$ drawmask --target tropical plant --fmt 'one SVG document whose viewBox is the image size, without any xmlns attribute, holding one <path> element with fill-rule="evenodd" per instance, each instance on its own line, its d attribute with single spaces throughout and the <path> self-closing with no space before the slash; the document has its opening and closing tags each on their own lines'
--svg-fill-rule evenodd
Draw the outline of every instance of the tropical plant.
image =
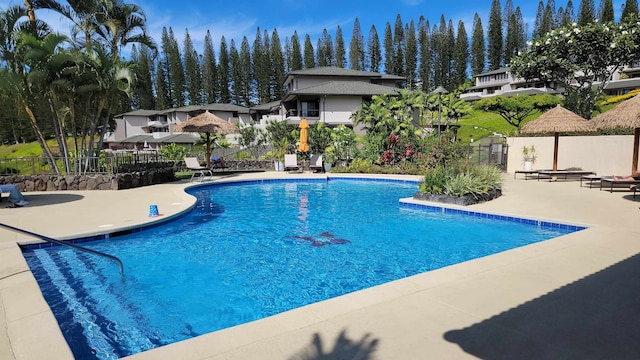
<svg viewBox="0 0 640 360">
<path fill-rule="evenodd" d="M 308 136 L 309 152 L 313 154 L 323 154 L 327 148 L 333 144 L 332 137 L 333 132 L 331 128 L 327 127 L 324 122 L 317 122 L 309 127 L 308 132 Z"/>
<path fill-rule="evenodd" d="M 353 157 L 357 150 L 356 146 L 357 144 L 356 135 L 354 131 L 344 125 L 339 125 L 338 127 L 334 128 L 331 134 L 331 139 L 334 145 L 334 154 L 337 159 L 345 160 L 349 160 Z"/>
<path fill-rule="evenodd" d="M 424 176 L 422 181 L 419 186 L 419 189 L 421 192 L 433 194 L 444 194 L 445 189 L 446 185 L 450 178 L 454 176 L 453 169 L 440 166 L 435 167 L 435 168 L 427 170 Z"/>
<path fill-rule="evenodd" d="M 533 164 L 535 164 L 537 158 L 536 151 L 534 145 L 529 146 L 531 147 L 523 146 L 522 151 L 523 158 L 523 162 L 530 162 Z"/>
<path fill-rule="evenodd" d="M 175 144 L 176 143 L 172 143 L 164 146 L 161 150 L 161 155 L 165 158 L 169 160 L 181 160 L 188 155 L 188 149 L 183 146 Z"/>
<path fill-rule="evenodd" d="M 477 198 L 481 195 L 486 194 L 492 190 L 501 189 L 502 185 L 502 175 L 499 169 L 491 166 L 467 166 L 459 168 L 439 166 L 433 169 L 428 170 L 419 186 L 421 192 L 440 195 L 446 195 L 460 197 L 467 195 L 471 195 Z"/>
</svg>

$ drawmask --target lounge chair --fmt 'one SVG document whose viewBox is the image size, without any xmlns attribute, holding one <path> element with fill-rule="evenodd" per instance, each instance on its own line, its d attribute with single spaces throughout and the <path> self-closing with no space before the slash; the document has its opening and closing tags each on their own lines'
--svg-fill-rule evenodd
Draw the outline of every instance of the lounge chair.
<svg viewBox="0 0 640 360">
<path fill-rule="evenodd" d="M 573 177 L 580 178 L 585 175 L 595 175 L 596 173 L 592 171 L 588 171 L 576 169 L 568 169 L 564 170 L 542 170 L 538 171 L 538 182 L 541 176 L 547 177 L 550 181 L 555 180 L 561 176 L 565 179 L 568 179 L 568 177 Z"/>
<path fill-rule="evenodd" d="M 318 170 L 322 171 L 323 167 L 323 159 L 322 155 L 311 155 L 309 168 L 313 170 Z"/>
<path fill-rule="evenodd" d="M 284 169 L 285 171 L 289 169 L 293 170 L 297 170 L 300 168 L 299 167 L 296 154 L 285 154 L 284 157 Z"/>
<path fill-rule="evenodd" d="M 200 174 L 200 181 L 202 181 L 207 172 L 210 176 L 214 176 L 212 170 L 205 166 L 201 166 L 197 158 L 195 157 L 185 157 L 184 160 L 187 168 L 193 172 L 192 176 L 190 180 L 192 182 L 196 174 Z"/>
<path fill-rule="evenodd" d="M 612 177 L 604 177 L 601 179 L 601 183 L 600 191 L 603 187 L 606 189 L 608 184 L 609 192 L 613 192 L 614 187 L 618 188 L 621 184 L 626 188 L 635 192 L 634 187 L 636 185 L 640 185 L 640 180 L 615 179 Z"/>
</svg>

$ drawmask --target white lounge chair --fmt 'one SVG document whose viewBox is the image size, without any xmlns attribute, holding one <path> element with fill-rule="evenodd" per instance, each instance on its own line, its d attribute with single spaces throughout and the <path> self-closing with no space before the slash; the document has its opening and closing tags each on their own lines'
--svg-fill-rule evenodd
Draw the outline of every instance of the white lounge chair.
<svg viewBox="0 0 640 360">
<path fill-rule="evenodd" d="M 299 169 L 299 166 L 297 162 L 297 158 L 296 154 L 285 154 L 284 157 L 284 169 L 285 171 L 289 169 L 295 169 L 295 170 Z"/>
<path fill-rule="evenodd" d="M 185 157 L 184 160 L 186 165 L 189 170 L 193 171 L 193 173 L 190 181 L 193 181 L 196 174 L 200 174 L 200 182 L 204 179 L 206 173 L 213 177 L 213 171 L 205 166 L 201 166 L 197 158 L 195 157 Z"/>
<path fill-rule="evenodd" d="M 323 159 L 322 155 L 317 154 L 319 155 L 311 155 L 310 160 L 310 164 L 309 168 L 313 170 L 318 170 L 322 171 L 323 169 Z"/>
</svg>

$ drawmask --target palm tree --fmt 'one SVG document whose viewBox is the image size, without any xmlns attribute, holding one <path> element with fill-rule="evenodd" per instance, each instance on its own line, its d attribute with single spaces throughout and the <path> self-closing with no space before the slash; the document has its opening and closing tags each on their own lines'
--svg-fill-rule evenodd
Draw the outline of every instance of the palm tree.
<svg viewBox="0 0 640 360">
<path fill-rule="evenodd" d="M 27 53 L 29 49 L 29 39 L 38 38 L 48 30 L 48 26 L 34 18 L 26 22 L 21 20 L 28 15 L 28 10 L 21 6 L 14 6 L 0 13 L 0 59 L 5 65 L 0 69 L 3 80 L 0 84 L 5 92 L 12 94 L 18 108 L 25 113 L 36 138 L 42 149 L 45 157 L 54 171 L 58 174 L 60 173 L 51 150 L 48 146 L 44 135 L 41 129 L 39 120 L 34 109 L 34 105 L 40 97 L 34 78 L 30 76 L 31 72 L 36 69 L 29 66 Z"/>
<path fill-rule="evenodd" d="M 88 135 L 92 141 L 85 147 L 83 142 L 81 148 L 87 151 L 87 156 L 102 148 L 103 139 L 109 127 L 113 108 L 120 99 L 121 91 L 129 91 L 132 80 L 132 74 L 122 63 L 120 56 L 121 49 L 129 44 L 138 43 L 143 44 L 152 49 L 156 48 L 155 43 L 146 33 L 146 18 L 141 8 L 134 4 L 128 4 L 121 0 L 67 0 L 68 5 L 62 5 L 54 0 L 39 0 L 37 5 L 41 8 L 47 8 L 58 12 L 74 23 L 73 35 L 76 40 L 79 34 L 83 34 L 84 42 L 84 48 L 92 76 L 88 76 L 86 80 L 93 78 L 94 85 L 87 84 L 82 87 L 85 96 L 91 93 L 90 100 L 86 105 L 91 106 L 91 123 L 83 127 L 83 134 Z"/>
<path fill-rule="evenodd" d="M 77 70 L 75 59 L 72 53 L 60 49 L 67 40 L 66 36 L 54 33 L 50 33 L 41 40 L 27 34 L 22 35 L 21 46 L 27 49 L 24 58 L 30 69 L 27 78 L 33 89 L 40 89 L 39 93 L 44 95 L 52 117 L 55 136 L 58 143 L 67 173 L 71 170 L 69 154 L 66 140 L 68 131 L 65 120 L 68 109 L 63 99 L 69 99 L 67 95 L 70 91 L 70 76 Z"/>
</svg>

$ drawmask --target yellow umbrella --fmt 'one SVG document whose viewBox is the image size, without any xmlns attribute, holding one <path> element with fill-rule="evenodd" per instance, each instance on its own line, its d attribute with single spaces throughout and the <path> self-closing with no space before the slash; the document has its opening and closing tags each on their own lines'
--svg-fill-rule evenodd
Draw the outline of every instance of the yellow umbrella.
<svg viewBox="0 0 640 360">
<path fill-rule="evenodd" d="M 298 150 L 301 152 L 307 152 L 309 151 L 308 140 L 308 130 L 307 130 L 309 127 L 308 123 L 306 119 L 302 119 L 302 120 L 299 125 L 300 131 L 300 137 Z"/>
</svg>

